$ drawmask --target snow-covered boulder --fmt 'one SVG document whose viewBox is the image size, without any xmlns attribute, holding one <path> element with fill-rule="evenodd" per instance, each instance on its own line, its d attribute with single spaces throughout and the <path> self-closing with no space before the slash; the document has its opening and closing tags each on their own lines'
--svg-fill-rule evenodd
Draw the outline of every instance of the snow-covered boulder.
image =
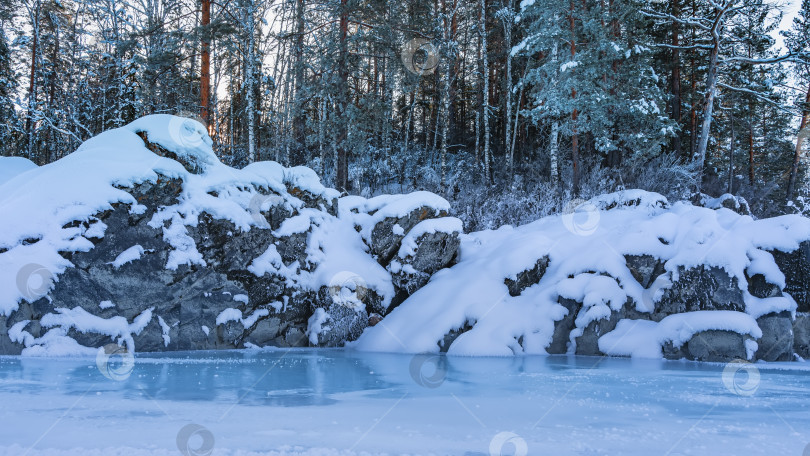
<svg viewBox="0 0 810 456">
<path fill-rule="evenodd" d="M 718 209 L 723 208 L 731 210 L 742 215 L 751 215 L 750 207 L 746 199 L 740 196 L 734 195 L 727 193 L 715 198 L 702 193 L 698 193 L 692 196 L 692 200 L 693 204 L 711 209 Z"/>
<path fill-rule="evenodd" d="M 369 199 L 353 196 L 344 197 L 340 201 L 342 216 L 355 218 L 355 228 L 370 247 L 371 254 L 392 276 L 395 289 L 394 297 L 388 308 L 372 308 L 375 313 L 384 315 L 424 285 L 436 271 L 454 264 L 460 243 L 459 237 L 463 230 L 462 222 L 456 218 L 446 216 L 450 208 L 447 201 L 430 192 L 415 192 L 408 195 L 383 195 Z"/>
<path fill-rule="evenodd" d="M 416 218 L 423 222 L 445 215 L 449 205 L 441 198 L 424 192 L 381 198 L 375 201 L 350 196 L 346 201 L 347 210 L 339 210 L 338 192 L 323 186 L 313 171 L 304 167 L 286 168 L 274 162 L 257 162 L 241 170 L 227 167 L 216 158 L 205 128 L 196 121 L 165 115 L 149 116 L 86 141 L 76 152 L 48 166 L 27 168 L 0 188 L 0 343 L 0 353 L 58 354 L 82 352 L 113 342 L 137 351 L 212 349 L 257 346 L 335 346 L 358 337 L 369 322 L 369 314 L 384 315 L 392 305 L 397 290 L 393 278 L 374 250 L 369 233 L 356 229 L 373 218 L 374 226 L 405 224 L 397 236 L 375 241 L 379 252 L 398 251 L 416 224 L 402 221 L 419 208 Z M 423 239 L 413 234 L 413 251 L 421 253 Z M 371 213 L 349 209 L 351 205 L 377 208 Z M 441 258 L 455 256 L 455 244 Z M 430 262 L 433 273 L 444 265 Z"/>
<path fill-rule="evenodd" d="M 810 241 L 804 241 L 798 247 L 791 249 L 784 249 L 778 248 L 771 251 L 772 254 L 778 266 L 785 276 L 785 282 L 784 291 L 790 294 L 796 302 L 800 312 L 810 312 L 810 271 Z"/>
<path fill-rule="evenodd" d="M 511 226 L 463 235 L 457 264 L 434 275 L 429 282 L 385 317 L 384 327 L 369 327 L 352 346 L 362 350 L 405 352 L 446 352 L 452 355 L 504 355 L 553 353 L 678 358 L 712 361 L 739 359 L 787 360 L 808 343 L 795 325 L 804 325 L 805 317 L 796 317 L 797 304 L 792 295 L 803 296 L 809 286 L 804 245 L 810 245 L 810 220 L 797 215 L 758 220 L 746 214 L 739 199 L 731 210 L 729 197 L 715 202 L 703 201 L 707 208 L 687 202 L 669 203 L 663 196 L 633 189 L 573 203 L 563 214 L 545 218 L 517 228 Z"/>
<path fill-rule="evenodd" d="M 1 185 L 8 181 L 29 170 L 37 168 L 37 165 L 28 159 L 21 157 L 6 157 L 0 156 L 0 185 Z"/>
</svg>

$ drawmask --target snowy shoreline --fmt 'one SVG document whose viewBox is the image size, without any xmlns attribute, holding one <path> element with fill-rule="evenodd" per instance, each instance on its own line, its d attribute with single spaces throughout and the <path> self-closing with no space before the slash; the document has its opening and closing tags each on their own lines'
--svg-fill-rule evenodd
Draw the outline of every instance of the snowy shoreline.
<svg viewBox="0 0 810 456">
<path fill-rule="evenodd" d="M 88 140 L 75 153 L 44 167 L 3 158 L 4 180 L 0 186 L 0 229 L 0 353 L 39 356 L 94 355 L 99 347 L 115 344 L 130 352 L 346 345 L 357 350 L 412 353 L 437 352 L 467 356 L 511 356 L 525 354 L 580 354 L 719 361 L 742 360 L 789 361 L 810 357 L 810 220 L 797 215 L 757 220 L 746 214 L 744 205 L 732 198 L 672 203 L 657 194 L 632 189 L 573 203 L 565 213 L 520 226 L 465 234 L 445 199 L 428 192 L 373 197 L 345 196 L 323 186 L 312 169 L 259 162 L 240 170 L 222 165 L 214 154 L 204 128 L 196 121 L 157 114 Z"/>
</svg>

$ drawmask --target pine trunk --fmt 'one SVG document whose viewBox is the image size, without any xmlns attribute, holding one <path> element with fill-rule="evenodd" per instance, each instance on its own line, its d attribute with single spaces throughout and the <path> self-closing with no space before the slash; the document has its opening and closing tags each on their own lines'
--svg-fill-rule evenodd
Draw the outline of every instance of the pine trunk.
<svg viewBox="0 0 810 456">
<path fill-rule="evenodd" d="M 255 104 L 255 69 L 254 67 L 256 58 L 255 53 L 255 0 L 250 0 L 248 11 L 248 31 L 250 35 L 249 39 L 248 60 L 246 68 L 247 74 L 246 82 L 248 119 L 248 161 L 251 163 L 256 161 L 255 140 L 255 113 L 256 109 Z"/>
<path fill-rule="evenodd" d="M 341 123 L 337 147 L 337 154 L 336 187 L 341 191 L 348 191 L 348 154 L 347 145 L 349 123 L 345 117 L 349 101 L 348 88 L 348 73 L 347 69 L 348 49 L 348 11 L 347 0 L 340 0 L 340 11 L 339 26 L 340 30 L 339 43 L 338 71 L 339 81 L 338 97 L 339 97 L 337 121 Z"/>
<path fill-rule="evenodd" d="M 679 127 L 681 120 L 681 86 L 680 82 L 681 76 L 680 51 L 677 47 L 680 46 L 680 24 L 677 20 L 672 22 L 672 67 L 671 82 L 672 106 L 671 117 Z M 678 132 L 673 139 L 672 144 L 673 152 L 679 157 L 683 155 L 680 132 Z M 679 17 L 680 11 L 680 0 L 672 0 L 673 16 Z"/>
<path fill-rule="evenodd" d="M 792 166 L 790 172 L 790 176 L 787 191 L 787 200 L 790 201 L 792 199 L 796 184 L 799 164 L 800 162 L 803 143 L 810 139 L 810 127 L 808 123 L 810 120 L 810 85 L 808 88 L 805 100 L 805 109 L 803 110 L 797 140 Z"/>
<path fill-rule="evenodd" d="M 306 147 L 306 119 L 304 115 L 303 102 L 304 59 L 303 50 L 303 44 L 305 28 L 304 14 L 305 10 L 305 5 L 304 0 L 296 0 L 296 32 L 294 42 L 294 83 L 295 91 L 293 121 L 293 150 L 291 159 L 292 165 L 303 165 L 306 161 L 305 153 Z"/>
<path fill-rule="evenodd" d="M 201 0 L 201 17 L 201 27 L 202 31 L 201 46 L 201 63 L 200 92 L 201 120 L 207 126 L 210 122 L 210 97 L 211 93 L 210 84 L 210 37 L 209 32 L 211 4 L 211 0 Z"/>
<path fill-rule="evenodd" d="M 483 93 L 482 119 L 484 130 L 483 146 L 485 181 L 491 183 L 492 179 L 490 160 L 490 133 L 489 114 L 489 70 L 487 44 L 487 32 L 485 27 L 486 19 L 486 0 L 480 0 L 481 10 L 479 26 L 479 32 L 481 36 L 482 63 Z"/>
</svg>

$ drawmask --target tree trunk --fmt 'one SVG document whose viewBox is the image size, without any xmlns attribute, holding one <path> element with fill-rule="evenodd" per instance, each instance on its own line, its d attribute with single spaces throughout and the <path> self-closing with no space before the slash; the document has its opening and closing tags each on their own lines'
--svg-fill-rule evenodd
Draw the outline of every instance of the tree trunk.
<svg viewBox="0 0 810 456">
<path fill-rule="evenodd" d="M 482 74 L 484 81 L 483 93 L 482 120 L 484 128 L 484 141 L 483 139 L 485 181 L 492 184 L 492 176 L 490 162 L 490 136 L 489 111 L 489 93 L 490 89 L 489 78 L 489 71 L 487 44 L 487 32 L 485 27 L 486 19 L 486 0 L 480 0 L 481 10 L 479 26 L 479 32 L 481 36 L 482 60 Z"/>
<path fill-rule="evenodd" d="M 736 139 L 735 135 L 734 120 L 733 111 L 730 107 L 729 113 L 730 111 L 730 130 L 731 136 L 729 152 L 728 175 L 728 193 L 733 193 L 733 180 L 734 174 L 733 159 L 735 147 L 735 143 Z"/>
<path fill-rule="evenodd" d="M 754 185 L 755 179 L 754 156 L 754 133 L 753 122 L 749 122 L 749 133 L 748 138 L 749 154 L 749 167 L 748 165 L 749 183 L 750 185 Z"/>
<path fill-rule="evenodd" d="M 339 41 L 338 73 L 339 79 L 338 97 L 339 97 L 337 118 L 340 123 L 340 131 L 337 143 L 337 155 L 336 186 L 339 191 L 347 191 L 349 186 L 348 179 L 348 158 L 347 143 L 349 123 L 345 117 L 347 109 L 349 96 L 348 91 L 348 72 L 347 68 L 348 48 L 348 11 L 347 0 L 340 0 L 340 11 L 339 26 L 340 30 Z"/>
<path fill-rule="evenodd" d="M 449 21 L 446 19 L 443 25 L 443 42 L 446 52 L 444 60 L 444 71 L 442 72 L 441 105 L 440 111 L 442 120 L 441 145 L 440 158 L 440 183 L 443 190 L 445 189 L 446 181 L 446 159 L 448 147 L 448 131 L 450 127 L 450 94 L 451 74 L 454 65 L 452 56 L 451 35 L 452 19 Z M 445 17 L 447 17 L 447 9 L 446 0 L 442 0 L 442 7 Z"/>
<path fill-rule="evenodd" d="M 293 49 L 294 67 L 294 89 L 295 95 L 293 110 L 293 148 L 291 160 L 291 165 L 303 165 L 306 161 L 305 153 L 306 149 L 306 119 L 304 115 L 303 102 L 304 59 L 303 50 L 303 46 L 305 27 L 305 22 L 304 18 L 305 6 L 304 0 L 296 0 L 296 32 Z"/>
<path fill-rule="evenodd" d="M 210 107 L 209 107 L 211 91 L 210 86 L 210 37 L 209 33 L 211 0 L 201 0 L 202 11 L 201 16 L 201 27 L 202 31 L 201 44 L 201 65 L 200 92 L 201 120 L 207 127 L 210 122 Z"/>
<path fill-rule="evenodd" d="M 578 196 L 580 191 L 580 171 L 578 143 L 579 143 L 577 124 L 578 111 L 576 107 L 572 111 L 571 117 L 572 123 L 572 169 L 573 173 L 572 182 L 572 191 L 575 196 Z M 575 9 L 574 1 L 571 0 L 570 5 L 569 20 L 571 37 L 570 38 L 570 48 L 571 62 L 575 61 L 576 51 L 576 38 L 574 13 Z M 577 95 L 576 89 L 572 88 L 571 92 L 572 104 Z"/>
<path fill-rule="evenodd" d="M 798 171 L 801 155 L 803 143 L 810 139 L 810 125 L 807 124 L 810 120 L 810 87 L 809 85 L 805 100 L 805 106 L 803 110 L 797 139 L 797 143 L 792 164 L 787 191 L 787 201 L 790 201 L 793 197 L 795 189 Z"/>
<path fill-rule="evenodd" d="M 41 165 L 45 164 L 35 160 L 34 153 L 34 112 L 36 107 L 37 89 L 36 77 L 37 69 L 37 62 L 39 35 L 39 21 L 40 1 L 37 0 L 32 11 L 32 32 L 33 36 L 31 58 L 31 66 L 29 86 L 29 99 L 27 116 L 26 121 L 26 129 L 28 158 L 33 161 L 37 161 Z"/>
<path fill-rule="evenodd" d="M 511 142 L 511 125 L 512 89 L 512 68 L 511 39 L 513 20 L 511 13 L 511 6 L 507 3 L 508 11 L 501 17 L 504 28 L 504 37 L 506 52 L 506 71 L 504 88 L 506 93 L 505 106 L 505 114 L 504 147 L 507 152 L 507 161 L 508 179 L 511 180 L 514 173 L 513 168 L 514 159 L 512 150 L 510 146 Z"/>
<path fill-rule="evenodd" d="M 248 29 L 249 35 L 248 60 L 246 68 L 247 74 L 246 82 L 248 119 L 248 161 L 251 163 L 256 160 L 255 141 L 255 113 L 256 109 L 255 104 L 255 69 L 254 67 L 256 58 L 255 53 L 255 0 L 249 0 L 248 17 Z"/>
<path fill-rule="evenodd" d="M 696 153 L 697 153 L 696 159 L 699 165 L 697 186 L 698 184 L 698 192 L 701 188 L 709 137 L 711 128 L 713 112 L 713 107 L 716 94 L 716 86 L 719 48 L 719 40 L 715 39 L 712 47 L 708 69 L 706 88 L 707 90 L 700 135 Z"/>
<path fill-rule="evenodd" d="M 553 183 L 558 185 L 560 178 L 558 166 L 559 144 L 559 122 L 555 120 L 552 124 L 551 133 L 549 140 L 550 177 Z"/>
<path fill-rule="evenodd" d="M 680 83 L 681 75 L 680 52 L 677 47 L 680 46 L 680 24 L 677 20 L 672 22 L 672 72 L 671 79 L 672 107 L 671 117 L 680 127 L 681 115 L 681 87 Z M 679 158 L 682 154 L 681 133 L 677 133 L 673 139 L 672 143 L 673 151 Z M 672 0 L 673 16 L 679 17 L 680 9 L 680 0 Z"/>
</svg>

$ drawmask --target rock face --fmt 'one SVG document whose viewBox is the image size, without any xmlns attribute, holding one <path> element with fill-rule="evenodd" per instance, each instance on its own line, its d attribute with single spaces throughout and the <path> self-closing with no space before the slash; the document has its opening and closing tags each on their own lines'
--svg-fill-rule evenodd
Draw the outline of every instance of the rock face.
<svg viewBox="0 0 810 456">
<path fill-rule="evenodd" d="M 705 310 L 732 310 L 741 312 L 745 310 L 745 303 L 737 279 L 732 277 L 721 268 L 701 266 L 697 268 L 686 269 L 680 268 L 677 275 L 678 279 L 674 281 L 672 287 L 665 291 L 663 298 L 656 304 L 655 312 L 665 315 Z"/>
<path fill-rule="evenodd" d="M 796 318 L 793 323 L 793 330 L 794 340 L 793 349 L 795 354 L 805 359 L 810 359 L 810 313 L 797 313 Z"/>
<path fill-rule="evenodd" d="M 757 319 L 757 323 L 762 331 L 763 335 L 758 341 L 758 349 L 756 353 L 756 358 L 767 361 L 791 361 L 793 357 L 794 338 L 793 321 L 790 312 L 780 312 L 767 314 Z"/>
<path fill-rule="evenodd" d="M 371 321 L 376 324 L 392 307 L 395 289 L 400 295 L 400 301 L 420 288 L 434 272 L 451 265 L 458 251 L 460 229 L 448 232 L 436 231 L 412 237 L 411 254 L 401 258 L 400 272 L 389 276 L 386 271 L 405 239 L 420 222 L 444 218 L 443 210 L 424 205 L 403 215 L 381 218 L 368 241 L 353 229 L 352 212 L 338 218 L 338 202 L 330 192 L 314 192 L 296 182 L 293 168 L 280 186 L 263 186 L 249 181 L 223 193 L 209 191 L 211 210 L 193 214 L 196 220 L 179 225 L 183 233 L 176 233 L 176 220 L 162 215 L 187 203 L 190 181 L 203 173 L 200 165 L 187 159 L 181 163 L 194 177 L 172 177 L 158 174 L 158 178 L 119 188 L 137 200 L 137 204 L 118 203 L 86 220 L 78 220 L 63 227 L 81 232 L 93 245 L 85 251 L 60 251 L 60 255 L 73 264 L 55 278 L 52 288 L 44 296 L 19 302 L 16 310 L 0 318 L 0 354 L 19 354 L 25 347 L 44 346 L 53 338 L 68 338 L 85 347 L 99 347 L 109 343 L 130 344 L 135 351 L 160 351 L 243 348 L 251 345 L 284 347 L 339 346 L 358 337 Z M 337 272 L 333 257 L 323 251 L 330 240 L 341 249 L 340 229 L 349 232 L 346 242 L 359 243 L 343 255 L 359 258 L 358 270 Z M 250 204 L 240 203 L 253 220 L 248 230 L 218 213 L 217 209 L 251 195 Z M 149 141 L 147 133 L 138 133 L 150 150 L 165 158 L 182 158 Z M 363 270 L 363 264 L 379 265 L 376 271 Z M 363 274 L 374 275 L 373 283 L 366 283 Z M 177 261 L 178 255 L 188 255 L 189 261 Z"/>
<path fill-rule="evenodd" d="M 745 360 L 750 358 L 746 348 L 746 336 L 737 333 L 732 331 L 716 330 L 697 332 L 687 343 L 685 349 L 686 357 L 691 360 L 715 362 L 725 362 L 736 359 L 741 359 Z"/>
<path fill-rule="evenodd" d="M 797 303 L 799 312 L 810 312 L 810 273 L 810 241 L 806 241 L 801 243 L 799 248 L 791 252 L 784 252 L 777 250 L 772 252 L 774 259 L 782 272 L 785 274 L 786 284 L 784 291 L 790 294 Z"/>
</svg>

